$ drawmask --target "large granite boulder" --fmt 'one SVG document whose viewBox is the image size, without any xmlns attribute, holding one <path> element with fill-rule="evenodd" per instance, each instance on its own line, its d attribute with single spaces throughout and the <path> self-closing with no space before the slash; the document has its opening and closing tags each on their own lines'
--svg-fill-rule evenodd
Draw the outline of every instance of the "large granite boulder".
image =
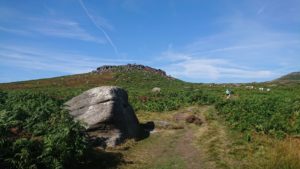
<svg viewBox="0 0 300 169">
<path fill-rule="evenodd" d="M 122 142 L 126 139 L 131 138 L 139 138 L 140 128 L 138 120 L 132 108 L 128 102 L 128 96 L 126 91 L 118 87 L 114 86 L 102 86 L 104 87 L 99 87 L 88 90 L 66 102 L 65 104 L 71 116 L 73 116 L 76 121 L 80 121 L 85 127 L 89 136 L 104 146 L 112 147 Z"/>
</svg>

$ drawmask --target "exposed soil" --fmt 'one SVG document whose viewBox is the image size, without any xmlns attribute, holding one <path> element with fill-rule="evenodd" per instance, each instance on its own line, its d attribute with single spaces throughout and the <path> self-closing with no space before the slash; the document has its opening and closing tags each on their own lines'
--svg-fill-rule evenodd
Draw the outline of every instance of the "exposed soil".
<svg viewBox="0 0 300 169">
<path fill-rule="evenodd" d="M 202 161 L 201 157 L 201 153 L 193 144 L 193 142 L 195 138 L 194 134 L 194 130 L 190 129 L 187 129 L 186 131 L 178 140 L 175 151 L 179 152 L 178 153 L 186 163 L 186 167 L 189 169 L 200 169 L 202 168 L 201 161 Z"/>
</svg>

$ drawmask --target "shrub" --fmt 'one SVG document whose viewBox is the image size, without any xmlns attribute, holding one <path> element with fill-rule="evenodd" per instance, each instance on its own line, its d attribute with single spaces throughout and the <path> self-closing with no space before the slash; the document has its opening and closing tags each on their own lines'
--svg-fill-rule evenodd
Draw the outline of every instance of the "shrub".
<svg viewBox="0 0 300 169">
<path fill-rule="evenodd" d="M 291 99 L 286 99 L 285 97 L 275 96 L 265 96 L 253 95 L 246 98 L 241 98 L 237 100 L 224 100 L 217 103 L 216 107 L 220 114 L 235 128 L 241 131 L 250 130 L 255 130 L 255 131 L 273 135 L 277 137 L 283 137 L 287 133 L 291 133 L 294 131 L 299 132 L 298 128 L 297 119 L 293 128 L 291 121 L 293 114 L 293 107 L 289 106 L 295 102 Z"/>
<path fill-rule="evenodd" d="M 52 97 L 49 95 L 38 92 L 10 92 L 7 96 L 0 112 L 0 147 L 1 151 L 0 160 L 0 166 L 4 166 L 4 168 L 16 168 L 20 169 L 35 168 L 72 168 L 79 162 L 80 162 L 88 148 L 88 144 L 82 128 L 79 124 L 74 122 L 65 110 L 62 109 L 62 101 Z"/>
</svg>

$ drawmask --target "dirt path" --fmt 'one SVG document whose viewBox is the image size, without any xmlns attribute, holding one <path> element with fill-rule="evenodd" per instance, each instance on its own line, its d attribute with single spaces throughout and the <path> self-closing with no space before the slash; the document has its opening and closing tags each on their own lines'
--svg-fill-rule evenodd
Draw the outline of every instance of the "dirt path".
<svg viewBox="0 0 300 169">
<path fill-rule="evenodd" d="M 195 135 L 201 126 L 197 126 L 193 124 L 187 124 L 184 122 L 179 124 L 183 125 L 183 129 L 159 129 L 148 138 L 144 140 L 140 141 L 133 145 L 127 150 L 123 152 L 125 161 L 129 161 L 129 164 L 123 165 L 119 168 L 151 168 L 155 169 L 164 168 L 177 169 L 175 168 L 182 169 L 186 168 L 189 169 L 201 169 L 202 167 L 201 151 L 195 146 L 194 142 L 196 138 Z M 177 124 L 172 120 L 174 115 L 179 112 L 172 112 L 168 114 L 163 114 L 159 117 L 161 115 L 156 114 L 150 115 L 150 117 L 148 113 L 146 120 L 158 120 L 158 119 Z M 181 111 L 190 113 L 193 111 L 191 107 Z"/>
<path fill-rule="evenodd" d="M 264 168 L 265 165 L 273 165 L 273 163 L 268 164 L 269 157 L 272 157 L 274 162 L 283 161 L 282 164 L 287 164 L 285 160 L 292 164 L 299 159 L 298 155 L 292 155 L 287 158 L 278 158 L 273 155 L 274 150 L 274 145 L 278 145 L 278 141 L 273 141 L 266 137 L 260 135 L 254 136 L 252 143 L 247 141 L 244 134 L 237 132 L 226 127 L 224 120 L 219 117 L 213 106 L 195 106 L 172 112 L 158 113 L 150 112 L 140 114 L 139 118 L 142 122 L 160 120 L 172 123 L 177 123 L 177 114 L 187 113 L 201 118 L 205 122 L 200 126 L 192 124 L 181 123 L 182 127 L 159 129 L 148 138 L 137 142 L 132 142 L 123 150 L 117 152 L 122 154 L 126 162 L 117 167 L 119 168 L 132 169 L 227 169 L 232 168 L 241 169 Z M 290 142 L 280 144 L 290 147 Z M 283 152 L 277 152 L 279 155 Z M 266 153 L 270 155 L 266 157 Z M 287 151 L 294 152 L 288 149 Z M 275 149 L 281 151 L 281 149 Z"/>
<path fill-rule="evenodd" d="M 235 145 L 233 150 L 233 140 L 226 127 L 217 116 L 213 106 L 197 106 L 193 107 L 189 107 L 178 111 L 159 114 L 155 113 L 151 114 L 147 114 L 146 120 L 163 120 L 169 122 L 183 125 L 183 129 L 161 129 L 150 135 L 150 137 L 137 143 L 123 153 L 126 161 L 130 161 L 130 164 L 121 166 L 121 168 L 135 168 L 176 169 L 204 169 L 227 168 L 231 168 L 231 166 L 237 166 L 238 168 L 242 168 L 242 162 L 237 160 L 233 160 L 231 154 L 236 154 L 235 150 L 240 147 Z M 184 121 L 180 123 L 175 118 L 182 116 L 182 114 L 194 115 L 201 118 L 204 123 L 200 126 L 193 124 L 189 124 Z"/>
<path fill-rule="evenodd" d="M 177 145 L 175 150 L 176 150 L 181 157 L 185 162 L 186 164 L 186 168 L 191 169 L 200 169 L 202 168 L 201 161 L 202 161 L 201 157 L 201 153 L 198 149 L 198 148 L 193 145 L 193 142 L 195 138 L 194 133 L 194 129 L 187 129 L 183 135 L 178 140 Z"/>
<path fill-rule="evenodd" d="M 177 169 L 175 168 L 181 169 L 185 168 L 190 169 L 201 169 L 201 155 L 200 151 L 193 145 L 194 135 L 194 129 L 186 128 L 188 129 L 184 129 L 173 131 L 161 131 L 154 134 L 148 140 L 144 140 L 138 143 L 132 147 L 129 151 L 125 153 L 125 160 L 132 162 L 120 168 L 151 168 L 155 169 L 164 168 Z"/>
</svg>

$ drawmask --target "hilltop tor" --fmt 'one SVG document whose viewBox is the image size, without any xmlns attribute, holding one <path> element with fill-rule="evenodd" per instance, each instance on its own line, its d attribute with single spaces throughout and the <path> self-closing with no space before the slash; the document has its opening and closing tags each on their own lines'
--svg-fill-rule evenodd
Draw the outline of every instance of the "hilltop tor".
<svg viewBox="0 0 300 169">
<path fill-rule="evenodd" d="M 127 72 L 131 71 L 138 70 L 149 72 L 160 75 L 160 76 L 170 78 L 168 79 L 172 79 L 174 78 L 166 74 L 166 72 L 160 69 L 156 69 L 151 67 L 138 64 L 128 64 L 126 65 L 117 65 L 119 66 L 113 65 L 104 65 L 100 67 L 99 67 L 95 70 L 91 72 L 94 73 L 98 73 L 100 74 L 110 72 Z"/>
</svg>

